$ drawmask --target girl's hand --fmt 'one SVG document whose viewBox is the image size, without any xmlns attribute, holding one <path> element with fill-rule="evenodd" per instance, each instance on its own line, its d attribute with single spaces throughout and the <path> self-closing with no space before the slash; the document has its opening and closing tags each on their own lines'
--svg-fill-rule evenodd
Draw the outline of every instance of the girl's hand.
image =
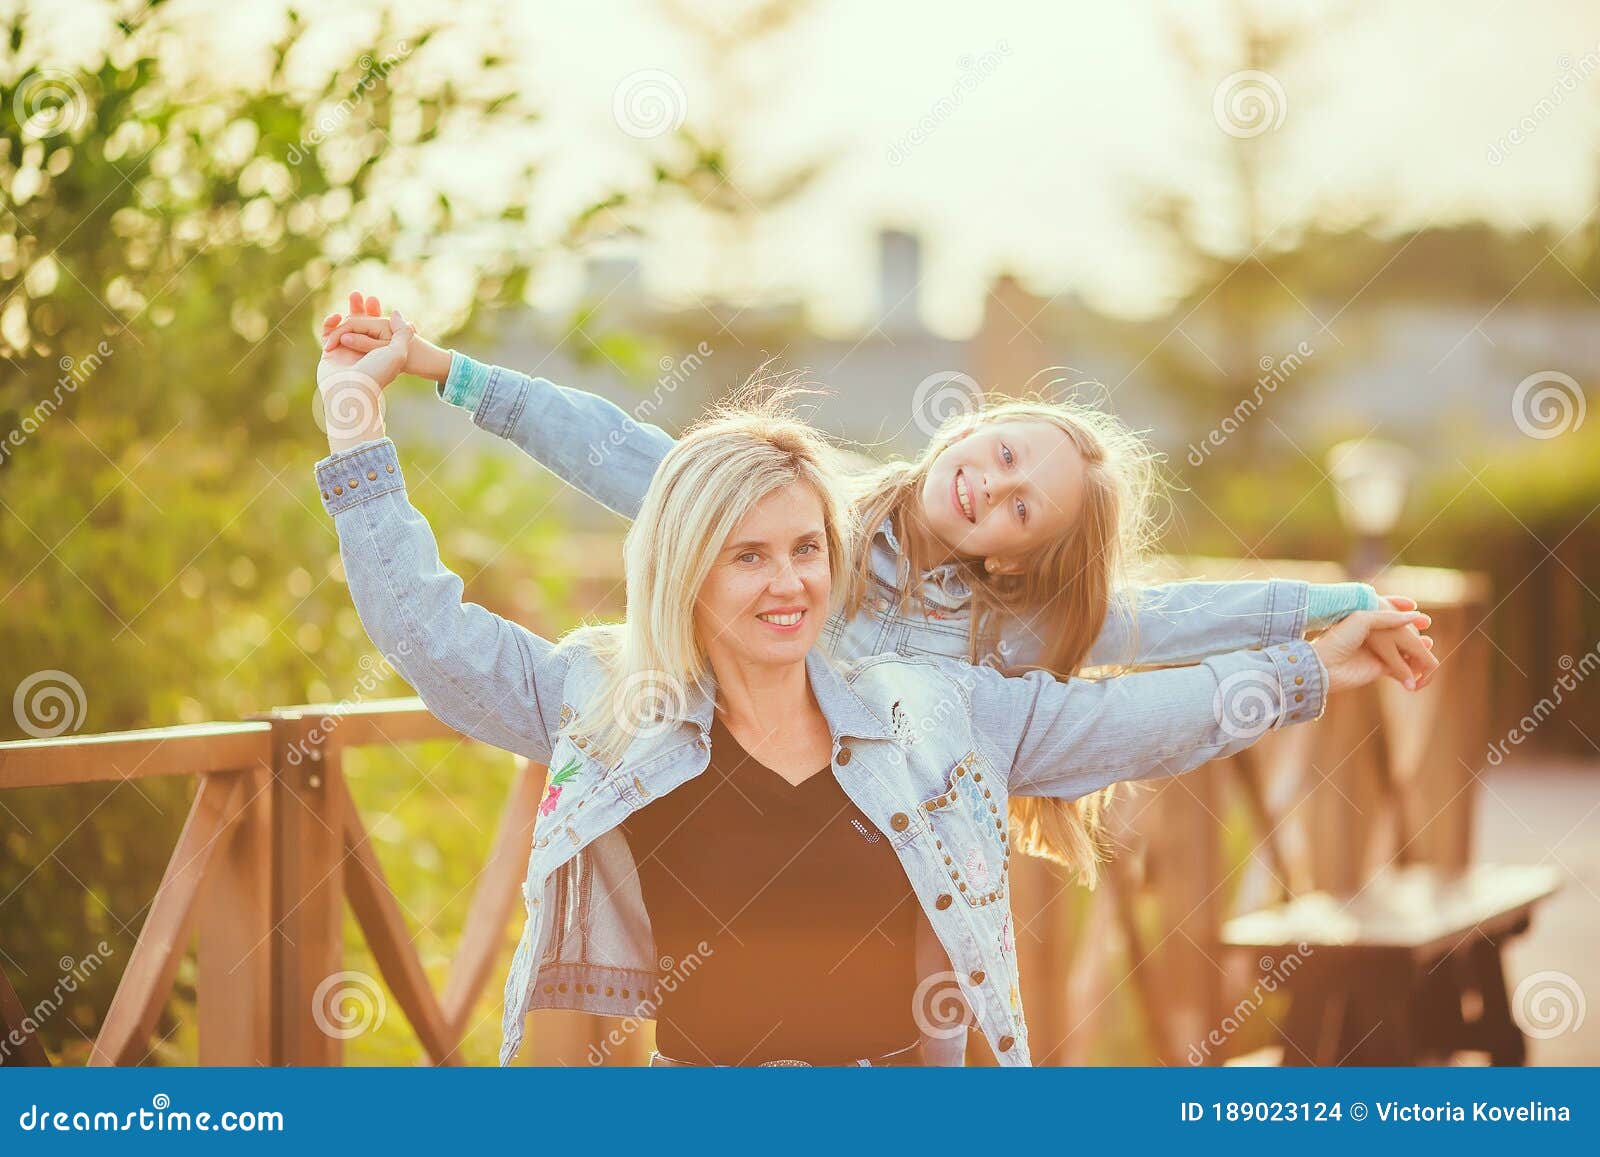
<svg viewBox="0 0 1600 1157">
<path fill-rule="evenodd" d="M 1413 663 L 1423 669 L 1422 679 L 1428 677 L 1437 665 L 1431 654 L 1431 643 L 1419 631 L 1432 623 L 1428 615 L 1413 611 L 1356 611 L 1322 633 L 1312 644 L 1328 673 L 1330 693 L 1364 686 L 1387 674 L 1392 674 L 1411 690 L 1418 686 L 1418 676 L 1413 673 Z"/>
<path fill-rule="evenodd" d="M 390 320 L 381 316 L 378 299 L 351 292 L 351 314 L 342 320 L 338 314 L 330 314 L 324 321 L 322 332 L 324 357 L 357 358 L 390 343 L 395 331 Z M 449 352 L 416 335 L 413 327 L 408 359 L 403 371 L 438 382 L 444 382 L 449 375 L 451 356 Z"/>
<path fill-rule="evenodd" d="M 1410 690 L 1417 690 L 1427 686 L 1440 663 L 1431 653 L 1435 641 L 1421 634 L 1413 627 L 1408 626 L 1397 630 L 1375 632 L 1368 640 L 1368 646 L 1386 662 L 1396 679 Z M 1419 610 L 1419 604 L 1408 596 L 1380 596 L 1380 602 L 1388 610 L 1410 612 Z"/>
<path fill-rule="evenodd" d="M 328 434 L 330 449 L 336 452 L 384 436 L 382 390 L 402 372 L 410 353 L 414 329 L 397 311 L 392 316 L 392 337 L 389 342 L 349 361 L 347 357 L 335 360 L 325 350 L 317 372 L 323 426 Z"/>
</svg>

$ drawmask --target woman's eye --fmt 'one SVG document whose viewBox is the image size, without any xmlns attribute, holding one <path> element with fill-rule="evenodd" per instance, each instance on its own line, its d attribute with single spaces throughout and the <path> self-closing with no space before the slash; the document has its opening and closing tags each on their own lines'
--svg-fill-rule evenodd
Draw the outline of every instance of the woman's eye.
<svg viewBox="0 0 1600 1157">
<path fill-rule="evenodd" d="M 1015 504 L 1015 509 L 1018 516 L 1019 520 L 1025 523 L 1027 516 L 1027 509 L 1025 503 L 1019 500 Z"/>
<path fill-rule="evenodd" d="M 741 563 L 747 563 L 752 564 L 759 561 L 760 557 L 756 552 L 747 552 L 737 557 L 737 561 Z"/>
<path fill-rule="evenodd" d="M 820 548 L 814 543 L 804 543 L 798 549 L 798 553 L 817 553 Z"/>
<path fill-rule="evenodd" d="M 1002 459 L 1005 465 L 1010 466 L 1014 463 L 1014 456 L 1010 448 L 1006 444 L 1002 443 L 1000 447 Z"/>
</svg>

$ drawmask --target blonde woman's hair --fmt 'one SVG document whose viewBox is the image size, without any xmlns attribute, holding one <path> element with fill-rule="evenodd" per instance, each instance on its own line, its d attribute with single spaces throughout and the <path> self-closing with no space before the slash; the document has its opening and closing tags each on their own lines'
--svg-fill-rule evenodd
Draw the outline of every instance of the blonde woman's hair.
<svg viewBox="0 0 1600 1157">
<path fill-rule="evenodd" d="M 812 488 L 821 503 L 834 610 L 845 583 L 851 532 L 845 485 L 836 451 L 823 436 L 793 415 L 790 404 L 803 390 L 790 378 L 777 379 L 758 375 L 684 434 L 662 461 L 624 543 L 627 615 L 622 624 L 584 627 L 562 641 L 579 643 L 594 652 L 606 670 L 595 697 L 579 706 L 567 732 L 607 767 L 616 763 L 636 736 L 684 717 L 692 696 L 713 690 L 708 657 L 695 632 L 694 611 L 698 593 L 732 532 L 757 504 L 776 490 L 800 482 Z"/>
<path fill-rule="evenodd" d="M 1133 662 L 1137 649 L 1132 612 L 1132 584 L 1156 533 L 1157 459 L 1144 439 L 1106 412 L 1080 403 L 1004 397 L 989 398 L 974 412 L 956 415 L 939 429 L 917 461 L 892 463 L 866 473 L 857 483 L 851 574 L 842 601 L 848 615 L 860 612 L 870 586 L 870 540 L 886 519 L 892 520 L 913 577 L 930 569 L 917 536 L 906 533 L 906 518 L 933 463 L 944 450 L 985 424 L 1003 421 L 1046 422 L 1066 434 L 1085 462 L 1086 483 L 1079 518 L 1066 534 L 1035 549 L 1018 575 L 991 575 L 978 560 L 960 559 L 956 564 L 972 589 L 970 662 L 978 663 L 995 642 L 996 610 L 1017 616 L 1045 643 L 1038 666 L 1061 678 L 1079 675 L 1112 607 L 1126 619 L 1127 654 L 1119 656 L 1112 672 Z M 1072 801 L 1016 796 L 1010 802 L 1011 836 L 1020 851 L 1065 865 L 1093 888 L 1105 855 L 1102 839 L 1103 811 L 1114 790 L 1109 788 Z M 901 594 L 901 613 L 920 612 L 921 584 L 915 579 Z"/>
</svg>

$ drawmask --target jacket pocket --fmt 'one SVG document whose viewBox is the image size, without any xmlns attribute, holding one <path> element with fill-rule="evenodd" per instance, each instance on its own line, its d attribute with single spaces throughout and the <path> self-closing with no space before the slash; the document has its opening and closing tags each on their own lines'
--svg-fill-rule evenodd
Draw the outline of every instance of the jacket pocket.
<svg viewBox="0 0 1600 1157">
<path fill-rule="evenodd" d="M 1006 801 L 987 761 L 975 752 L 967 752 L 947 775 L 945 791 L 920 804 L 935 835 L 935 851 L 955 888 L 971 907 L 979 907 L 1006 902 L 1009 866 Z"/>
</svg>

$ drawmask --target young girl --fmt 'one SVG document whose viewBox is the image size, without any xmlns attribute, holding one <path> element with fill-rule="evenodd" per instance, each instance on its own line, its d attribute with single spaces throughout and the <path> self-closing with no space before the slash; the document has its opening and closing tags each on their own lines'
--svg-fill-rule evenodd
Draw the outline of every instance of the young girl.
<svg viewBox="0 0 1600 1157">
<path fill-rule="evenodd" d="M 1295 580 L 1173 583 L 1135 589 L 1128 578 L 1151 537 L 1152 454 L 1140 439 L 1107 414 L 1061 403 L 1000 400 L 941 429 L 916 462 L 886 465 L 862 480 L 843 611 L 828 622 L 820 644 L 839 661 L 881 654 L 937 655 L 1006 668 L 1041 667 L 1063 678 L 1089 667 L 1187 664 L 1231 650 L 1280 645 L 1337 622 L 1356 610 L 1416 610 L 1410 598 L 1384 599 L 1363 583 L 1310 584 Z M 436 382 L 441 398 L 470 412 L 475 424 L 514 443 L 567 482 L 616 512 L 632 519 L 674 439 L 656 426 L 638 422 L 605 399 L 466 357 L 413 337 L 403 370 Z M 1020 850 L 1061 863 L 1092 886 L 1102 857 L 1097 839 L 1104 797 L 1097 794 L 1074 800 L 1013 799 L 1010 823 Z M 329 315 L 322 328 L 325 355 L 350 362 L 390 341 L 394 329 L 375 299 L 352 292 L 349 316 Z M 1429 639 L 1406 627 L 1373 633 L 1366 645 L 1391 675 L 1411 690 L 1425 685 L 1436 665 Z"/>
</svg>

